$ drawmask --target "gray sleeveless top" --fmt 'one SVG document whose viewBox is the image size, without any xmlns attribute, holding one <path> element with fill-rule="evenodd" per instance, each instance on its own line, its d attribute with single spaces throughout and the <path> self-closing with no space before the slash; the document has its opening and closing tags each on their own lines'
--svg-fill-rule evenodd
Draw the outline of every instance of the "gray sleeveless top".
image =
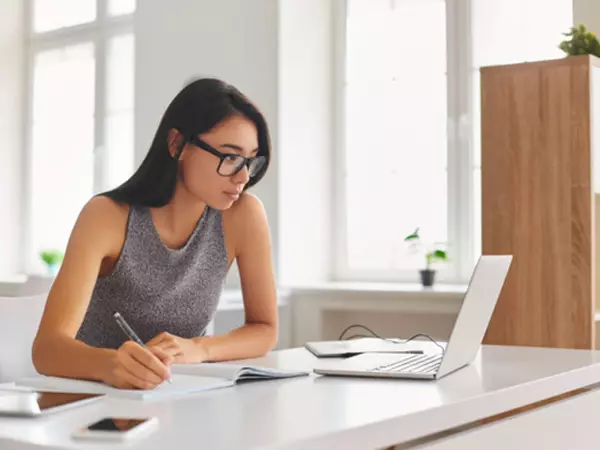
<svg viewBox="0 0 600 450">
<path fill-rule="evenodd" d="M 185 338 L 190 338 L 203 335 L 207 326 L 215 314 L 228 267 L 228 260 L 224 237 L 221 212 L 207 206 L 191 236 L 181 249 L 170 249 L 162 243 L 154 225 L 148 207 L 130 206 L 125 242 L 114 269 L 110 275 L 98 278 L 85 316 L 76 338 L 92 346 L 115 349 L 128 339 L 113 318 L 114 312 L 119 312 L 144 343 L 163 331 Z"/>
</svg>

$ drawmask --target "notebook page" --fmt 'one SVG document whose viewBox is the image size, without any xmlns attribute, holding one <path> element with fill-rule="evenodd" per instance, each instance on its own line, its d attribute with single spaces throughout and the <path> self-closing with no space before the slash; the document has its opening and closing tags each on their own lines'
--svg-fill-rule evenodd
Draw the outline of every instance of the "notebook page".
<svg viewBox="0 0 600 450">
<path fill-rule="evenodd" d="M 222 378 L 230 380 L 236 380 L 240 371 L 244 366 L 226 363 L 200 363 L 196 364 L 173 364 L 170 371 L 174 374 L 181 374 L 202 376 L 211 377 Z"/>
<path fill-rule="evenodd" d="M 232 386 L 232 381 L 220 378 L 183 375 L 175 373 L 172 377 L 172 383 L 165 382 L 151 390 L 125 389 L 120 389 L 98 382 L 57 377 L 38 376 L 20 380 L 16 383 L 21 386 L 27 386 L 43 390 L 83 393 L 93 393 L 104 394 L 128 398 L 141 399 L 147 399 L 173 396 Z"/>
<path fill-rule="evenodd" d="M 225 378 L 232 380 L 245 379 L 253 379 L 262 378 L 266 379 L 279 378 L 284 378 L 297 376 L 308 375 L 308 372 L 269 368 L 265 367 L 246 365 L 242 365 L 227 363 L 202 363 L 198 364 L 176 364 L 171 366 L 172 373 Z"/>
</svg>

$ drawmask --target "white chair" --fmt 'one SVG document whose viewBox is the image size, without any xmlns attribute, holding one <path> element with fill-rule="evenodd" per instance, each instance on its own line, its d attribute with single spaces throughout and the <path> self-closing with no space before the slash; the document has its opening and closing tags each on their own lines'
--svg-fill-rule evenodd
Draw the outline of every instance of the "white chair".
<svg viewBox="0 0 600 450">
<path fill-rule="evenodd" d="M 0 383 L 13 381 L 20 378 L 37 374 L 32 361 L 32 346 L 41 318 L 47 298 L 48 293 L 24 297 L 0 297 Z"/>
</svg>

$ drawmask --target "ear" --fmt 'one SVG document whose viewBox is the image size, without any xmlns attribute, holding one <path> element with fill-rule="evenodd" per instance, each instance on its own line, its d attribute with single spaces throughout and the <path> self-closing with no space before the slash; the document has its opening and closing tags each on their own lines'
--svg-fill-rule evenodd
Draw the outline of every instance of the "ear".
<svg viewBox="0 0 600 450">
<path fill-rule="evenodd" d="M 175 158 L 180 150 L 184 142 L 184 138 L 182 134 L 178 130 L 173 128 L 169 131 L 167 139 L 168 141 L 168 149 L 170 154 L 172 158 Z"/>
</svg>

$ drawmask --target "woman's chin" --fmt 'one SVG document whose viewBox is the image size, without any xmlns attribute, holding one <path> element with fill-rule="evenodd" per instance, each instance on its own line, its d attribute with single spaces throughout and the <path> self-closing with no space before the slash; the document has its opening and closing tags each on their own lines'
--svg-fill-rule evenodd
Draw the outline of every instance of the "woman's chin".
<svg viewBox="0 0 600 450">
<path fill-rule="evenodd" d="M 233 199 L 226 195 L 222 195 L 217 198 L 213 199 L 212 200 L 211 202 L 207 202 L 207 203 L 212 209 L 221 210 L 226 210 L 232 207 L 236 200 Z"/>
</svg>

